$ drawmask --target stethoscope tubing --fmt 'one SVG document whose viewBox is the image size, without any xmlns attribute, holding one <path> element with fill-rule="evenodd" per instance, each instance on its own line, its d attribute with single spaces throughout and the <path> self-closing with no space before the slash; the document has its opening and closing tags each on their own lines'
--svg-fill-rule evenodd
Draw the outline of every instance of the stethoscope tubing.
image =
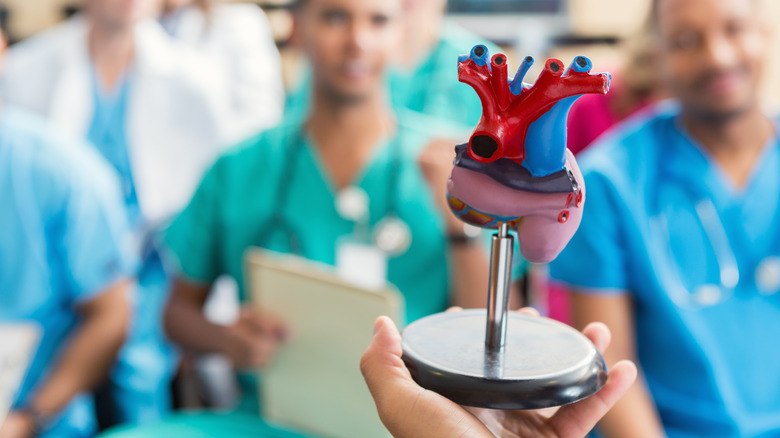
<svg viewBox="0 0 780 438">
<path fill-rule="evenodd" d="M 303 134 L 303 123 L 301 123 L 295 133 L 287 136 L 285 148 L 284 164 L 276 185 L 277 189 L 271 211 L 271 216 L 262 226 L 258 236 L 255 240 L 256 244 L 262 247 L 267 247 L 272 235 L 279 230 L 283 231 L 287 238 L 291 253 L 301 256 L 305 255 L 303 243 L 290 223 L 284 216 L 284 211 L 290 196 L 290 190 L 295 174 L 295 168 L 301 155 L 305 142 Z M 400 128 L 396 133 L 395 139 L 387 145 L 392 156 L 390 165 L 389 182 L 387 186 L 387 204 L 385 218 L 392 217 L 397 217 L 397 202 L 402 154 L 401 148 L 404 144 Z"/>
</svg>

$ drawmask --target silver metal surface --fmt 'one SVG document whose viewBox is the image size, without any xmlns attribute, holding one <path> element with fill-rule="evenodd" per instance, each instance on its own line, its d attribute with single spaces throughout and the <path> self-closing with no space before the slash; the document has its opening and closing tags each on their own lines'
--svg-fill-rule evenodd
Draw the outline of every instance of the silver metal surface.
<svg viewBox="0 0 780 438">
<path fill-rule="evenodd" d="M 485 310 L 475 309 L 433 315 L 411 323 L 403 332 L 403 358 L 413 377 L 421 386 L 434 391 L 462 405 L 499 409 L 535 409 L 568 404 L 587 397 L 597 392 L 606 381 L 606 368 L 602 357 L 590 341 L 578 331 L 566 325 L 547 318 L 533 317 L 514 312 L 507 312 L 507 331 L 504 348 L 497 350 L 487 348 L 480 330 L 486 318 Z"/>
<path fill-rule="evenodd" d="M 498 232 L 492 236 L 487 307 L 487 322 L 485 336 L 485 345 L 488 350 L 499 350 L 505 345 L 506 329 L 506 316 L 508 309 L 511 281 L 511 269 L 514 244 L 513 238 L 509 233 L 509 225 L 503 222 L 499 227 Z"/>
</svg>

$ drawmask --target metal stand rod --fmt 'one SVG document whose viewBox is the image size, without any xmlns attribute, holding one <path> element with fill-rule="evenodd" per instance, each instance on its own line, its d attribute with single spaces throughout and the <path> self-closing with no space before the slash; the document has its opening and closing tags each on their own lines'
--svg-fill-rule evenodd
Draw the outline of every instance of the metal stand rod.
<svg viewBox="0 0 780 438">
<path fill-rule="evenodd" d="M 498 232 L 492 236 L 487 310 L 486 347 L 487 351 L 494 351 L 503 348 L 505 342 L 507 317 L 511 280 L 511 272 L 513 249 L 513 238 L 509 233 L 509 225 L 503 222 L 499 227 Z"/>
</svg>

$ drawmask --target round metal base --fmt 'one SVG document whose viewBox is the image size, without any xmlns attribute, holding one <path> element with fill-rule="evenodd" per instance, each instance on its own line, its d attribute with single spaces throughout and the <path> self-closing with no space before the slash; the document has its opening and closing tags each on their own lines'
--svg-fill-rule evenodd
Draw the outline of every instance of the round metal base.
<svg viewBox="0 0 780 438">
<path fill-rule="evenodd" d="M 536 409 L 567 404 L 583 399 L 597 392 L 605 384 L 607 376 L 604 360 L 591 342 L 582 334 L 569 326 L 547 318 L 533 317 L 514 312 L 508 312 L 506 342 L 504 348 L 498 351 L 486 351 L 485 344 L 486 310 L 474 309 L 433 315 L 414 322 L 403 331 L 403 359 L 417 383 L 462 405 L 496 409 Z"/>
</svg>

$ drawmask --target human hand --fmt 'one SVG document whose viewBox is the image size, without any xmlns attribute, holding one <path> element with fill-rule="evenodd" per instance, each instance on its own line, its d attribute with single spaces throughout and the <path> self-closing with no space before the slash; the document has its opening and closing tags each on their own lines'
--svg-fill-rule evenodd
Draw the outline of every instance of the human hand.
<svg viewBox="0 0 780 438">
<path fill-rule="evenodd" d="M 386 317 L 381 317 L 376 322 L 373 339 L 361 360 L 361 370 L 376 403 L 380 418 L 395 438 L 433 438 L 458 436 L 481 437 L 554 437 L 567 438 L 584 437 L 629 388 L 636 378 L 637 373 L 635 365 L 628 361 L 620 361 L 612 367 L 606 384 L 598 393 L 584 400 L 556 409 L 509 411 L 472 408 L 465 408 L 436 393 L 422 388 L 414 382 L 402 359 L 401 336 L 392 321 Z M 608 328 L 602 323 L 592 323 L 582 331 L 594 344 L 600 352 L 609 345 L 610 335 Z M 533 312 L 524 308 L 525 313 Z"/>
<path fill-rule="evenodd" d="M 269 363 L 280 344 L 289 338 L 290 331 L 281 319 L 267 312 L 254 308 L 243 308 L 238 319 L 233 325 L 226 328 L 226 336 L 223 353 L 231 359 L 235 367 L 239 369 L 248 369 L 265 367 Z"/>
<path fill-rule="evenodd" d="M 31 417 L 23 412 L 12 411 L 5 419 L 0 427 L 0 438 L 31 438 L 34 434 L 34 423 Z"/>
<path fill-rule="evenodd" d="M 447 201 L 447 184 L 452 171 L 454 157 L 455 157 L 453 141 L 448 139 L 433 139 L 418 157 L 418 164 L 423 175 L 434 197 L 435 203 L 445 221 L 446 229 L 461 233 L 463 229 L 463 224 L 451 211 Z"/>
</svg>

